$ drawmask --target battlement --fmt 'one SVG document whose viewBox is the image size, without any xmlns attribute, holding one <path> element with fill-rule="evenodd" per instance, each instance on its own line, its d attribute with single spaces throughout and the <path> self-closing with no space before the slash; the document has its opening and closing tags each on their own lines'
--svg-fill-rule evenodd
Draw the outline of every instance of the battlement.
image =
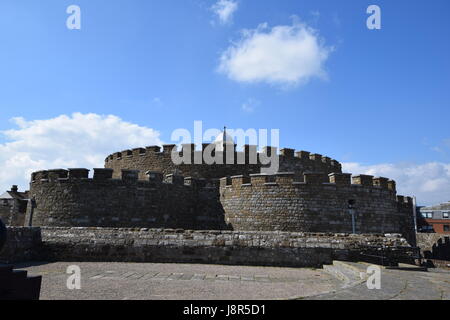
<svg viewBox="0 0 450 320">
<path fill-rule="evenodd" d="M 285 148 L 281 149 L 279 153 L 277 152 L 277 148 L 270 146 L 263 147 L 261 152 L 257 152 L 257 146 L 253 145 L 244 145 L 241 151 L 236 150 L 236 144 L 232 150 L 237 160 L 237 154 L 247 154 L 246 158 L 251 158 L 252 156 L 257 159 L 263 156 L 270 156 L 275 154 L 281 157 L 290 158 L 296 158 L 304 160 L 309 160 L 327 164 L 331 166 L 338 166 L 340 163 L 336 160 L 317 154 L 313 154 L 307 151 L 296 151 L 293 149 Z M 175 144 L 163 145 L 163 149 L 158 146 L 151 146 L 144 148 L 139 148 L 124 150 L 120 152 L 116 152 L 106 157 L 105 161 L 106 163 L 128 157 L 139 157 L 149 155 L 161 154 L 159 155 L 176 153 L 178 156 L 182 156 L 187 153 L 193 154 L 199 152 L 205 152 L 209 146 L 212 146 L 212 144 L 207 143 L 202 145 L 202 150 L 197 150 L 196 144 L 183 144 L 180 151 Z M 225 153 L 226 152 L 211 150 L 213 155 L 216 154 Z"/>
<path fill-rule="evenodd" d="M 44 183 L 64 182 L 68 183 L 72 182 L 77 183 L 83 182 L 94 183 L 100 183 L 111 182 L 112 185 L 117 183 L 130 184 L 144 184 L 148 183 L 157 184 L 170 184 L 191 187 L 205 187 L 212 188 L 214 185 L 218 186 L 218 181 L 215 185 L 213 181 L 206 183 L 204 179 L 197 179 L 190 177 L 186 177 L 179 175 L 172 174 L 164 175 L 160 172 L 148 171 L 146 172 L 147 180 L 139 179 L 139 170 L 130 170 L 122 169 L 120 178 L 118 179 L 113 178 L 113 170 L 106 168 L 94 168 L 93 178 L 89 178 L 90 169 L 80 168 L 72 169 L 55 169 L 38 171 L 31 174 L 31 184 Z"/>
<path fill-rule="evenodd" d="M 411 229 L 406 221 L 411 217 L 412 201 L 411 197 L 397 196 L 395 180 L 367 175 L 352 175 L 348 173 L 305 170 L 309 167 L 297 167 L 289 160 L 285 167 L 300 170 L 280 172 L 276 174 L 250 173 L 237 166 L 239 174 L 225 174 L 222 179 L 200 178 L 190 175 L 180 174 L 182 167 L 170 167 L 172 171 L 168 174 L 162 170 L 140 170 L 127 166 L 119 169 L 107 168 L 94 168 L 90 178 L 90 169 L 80 168 L 56 169 L 33 172 L 31 176 L 30 196 L 36 200 L 34 219 L 37 225 L 51 226 L 116 227 L 129 227 L 225 229 L 258 231 L 333 232 L 352 232 L 352 218 L 350 208 L 355 216 L 357 233 L 409 233 Z M 319 169 L 333 161 L 329 158 L 303 151 L 296 152 L 292 149 L 282 149 L 280 158 L 298 159 L 302 165 L 307 162 L 320 164 Z M 134 149 L 122 153 L 131 159 L 142 156 L 147 149 Z M 158 147 L 153 148 L 162 159 L 169 159 L 174 148 L 170 147 L 161 153 Z M 217 175 L 227 172 L 213 165 L 206 167 Z M 194 145 L 185 145 L 184 150 L 194 150 Z M 265 149 L 266 154 L 277 151 Z"/>
<path fill-rule="evenodd" d="M 279 151 L 276 147 L 266 146 L 259 152 L 256 145 L 244 145 L 242 150 L 237 150 L 235 145 L 225 146 L 225 151 L 215 151 L 215 144 L 204 144 L 200 147 L 194 144 L 183 144 L 179 149 L 176 145 L 152 146 L 144 148 L 137 148 L 114 153 L 105 158 L 105 168 L 114 169 L 113 178 L 121 178 L 121 169 L 140 170 L 139 179 L 145 179 L 144 173 L 148 171 L 157 171 L 169 174 L 178 171 L 183 175 L 197 178 L 216 179 L 226 176 L 232 176 L 242 174 L 248 175 L 262 172 L 276 160 L 279 172 L 294 172 L 301 174 L 307 171 L 320 172 L 327 174 L 333 172 L 341 172 L 341 164 L 337 161 L 328 157 L 306 151 L 295 151 L 294 149 L 284 148 Z M 208 154 L 212 157 L 203 157 Z"/>
<path fill-rule="evenodd" d="M 400 195 L 397 196 L 397 201 L 399 205 L 403 205 L 407 207 L 411 206 L 412 208 L 413 204 L 413 200 L 412 197 L 407 197 Z"/>
<path fill-rule="evenodd" d="M 360 175 L 352 177 L 350 173 L 332 173 L 328 175 L 322 173 L 310 172 L 306 172 L 302 175 L 298 175 L 294 172 L 288 172 L 284 173 L 278 173 L 274 175 L 260 174 L 254 174 L 247 176 L 243 175 L 227 177 L 220 179 L 220 187 L 223 188 L 229 187 L 236 188 L 252 186 L 256 187 L 269 185 L 271 186 L 278 185 L 282 186 L 289 185 L 297 186 L 308 185 L 318 185 L 342 187 L 367 187 L 379 190 L 387 190 L 395 193 L 395 181 L 384 178 L 365 175 Z"/>
</svg>

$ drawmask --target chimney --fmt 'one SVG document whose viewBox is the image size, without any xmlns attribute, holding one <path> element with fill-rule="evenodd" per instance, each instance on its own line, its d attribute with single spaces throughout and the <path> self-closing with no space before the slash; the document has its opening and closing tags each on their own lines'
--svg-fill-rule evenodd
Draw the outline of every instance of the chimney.
<svg viewBox="0 0 450 320">
<path fill-rule="evenodd" d="M 11 188 L 11 191 L 14 192 L 18 192 L 18 186 L 17 185 L 13 185 Z"/>
</svg>

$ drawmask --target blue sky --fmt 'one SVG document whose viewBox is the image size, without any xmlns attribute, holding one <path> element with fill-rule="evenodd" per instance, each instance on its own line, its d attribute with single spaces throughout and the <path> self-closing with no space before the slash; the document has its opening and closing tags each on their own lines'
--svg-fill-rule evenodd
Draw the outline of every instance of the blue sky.
<svg viewBox="0 0 450 320">
<path fill-rule="evenodd" d="M 0 4 L 0 38 L 3 44 L 0 53 L 0 131 L 17 130 L 12 134 L 0 134 L 0 144 L 5 152 L 12 150 L 11 143 L 22 141 L 20 125 L 10 119 L 20 117 L 32 127 L 34 120 L 55 119 L 62 115 L 82 114 L 115 115 L 124 122 L 155 130 L 160 140 L 169 143 L 172 130 L 179 128 L 192 129 L 194 120 L 202 120 L 205 128 L 255 128 L 280 129 L 281 146 L 320 153 L 351 164 L 350 169 L 393 174 L 394 178 L 403 176 L 398 170 L 405 167 L 420 173 L 430 164 L 440 164 L 432 169 L 433 181 L 419 180 L 420 184 L 431 183 L 428 193 L 408 185 L 416 180 L 404 180 L 404 191 L 424 194 L 424 203 L 450 200 L 450 131 L 447 126 L 450 115 L 450 36 L 450 2 L 446 0 L 382 1 L 344 0 L 340 1 L 256 0 L 238 0 L 234 11 L 223 21 L 214 11 L 215 0 L 120 1 L 82 0 L 61 1 L 4 0 Z M 320 63 L 321 77 L 315 71 L 300 81 L 276 81 L 264 75 L 257 81 L 244 81 L 220 70 L 221 58 L 231 48 L 237 48 L 252 36 L 268 34 L 278 26 L 292 28 L 296 25 L 309 30 L 327 56 Z M 382 30 L 369 30 L 366 26 L 367 6 L 377 4 L 382 12 Z M 81 7 L 81 30 L 66 29 L 66 8 L 73 3 Z M 5 186 L 24 175 L 3 177 Z M 48 164 L 43 158 L 30 160 L 34 166 Z M 16 161 L 4 155 L 0 162 L 7 164 Z M 58 155 L 62 165 L 79 164 L 65 161 L 64 156 Z M 246 38 L 242 33 L 243 29 L 252 30 Z M 124 142 L 142 143 L 140 138 Z M 112 141 L 108 153 L 116 151 Z M 392 167 L 383 171 L 381 165 Z"/>
</svg>

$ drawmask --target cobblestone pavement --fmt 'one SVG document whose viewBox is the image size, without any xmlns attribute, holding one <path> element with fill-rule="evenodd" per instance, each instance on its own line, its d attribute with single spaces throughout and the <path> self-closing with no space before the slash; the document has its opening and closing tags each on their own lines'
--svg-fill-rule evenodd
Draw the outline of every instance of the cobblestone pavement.
<svg viewBox="0 0 450 320">
<path fill-rule="evenodd" d="M 210 265 L 182 264 L 121 263 L 60 263 L 20 265 L 16 266 L 27 270 L 32 275 L 43 275 L 43 280 L 41 294 L 41 299 L 85 300 L 96 299 L 147 299 L 151 300 L 166 299 L 191 299 L 195 300 L 224 299 L 231 300 L 254 299 L 287 299 L 302 296 L 310 296 L 332 291 L 340 286 L 340 281 L 322 270 L 310 269 Z M 67 279 L 70 275 L 65 272 L 70 265 L 78 265 L 81 269 L 81 290 L 69 290 L 66 285 Z"/>
</svg>

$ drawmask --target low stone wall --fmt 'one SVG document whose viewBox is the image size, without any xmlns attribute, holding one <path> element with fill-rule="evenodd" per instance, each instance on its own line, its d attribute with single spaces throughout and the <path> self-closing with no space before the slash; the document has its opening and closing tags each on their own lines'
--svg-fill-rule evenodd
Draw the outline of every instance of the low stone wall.
<svg viewBox="0 0 450 320">
<path fill-rule="evenodd" d="M 49 259 L 67 261 L 96 261 L 175 263 L 198 263 L 297 267 L 320 267 L 324 264 L 330 264 L 334 259 L 347 260 L 353 260 L 355 252 L 360 248 L 367 245 L 394 246 L 403 246 L 407 245 L 406 241 L 398 236 L 329 234 L 273 232 L 198 231 L 163 229 L 122 229 L 100 228 L 42 228 L 42 235 Z"/>
<path fill-rule="evenodd" d="M 34 228 L 22 227 L 7 227 L 7 240 L 4 247 L 0 252 L 0 263 L 17 263 L 17 262 L 42 260 L 41 255 L 42 244 L 41 237 L 41 232 L 40 228 L 32 227 Z"/>
<path fill-rule="evenodd" d="M 325 264 L 330 264 L 334 260 L 357 260 L 359 249 L 369 246 L 377 246 L 390 247 L 407 246 L 406 240 L 397 235 L 357 235 L 337 234 L 270 232 L 203 231 L 195 231 L 176 229 L 129 229 L 107 228 L 66 228 L 45 227 L 41 228 L 8 228 L 9 237 L 5 248 L 0 254 L 0 262 L 13 263 L 31 261 L 104 262 L 142 262 L 165 263 L 191 263 L 299 267 L 320 267 Z"/>
<path fill-rule="evenodd" d="M 431 259 L 450 261 L 450 235 L 439 234 L 435 233 L 417 233 L 416 237 L 417 239 L 417 246 L 420 247 L 424 258 Z"/>
</svg>

